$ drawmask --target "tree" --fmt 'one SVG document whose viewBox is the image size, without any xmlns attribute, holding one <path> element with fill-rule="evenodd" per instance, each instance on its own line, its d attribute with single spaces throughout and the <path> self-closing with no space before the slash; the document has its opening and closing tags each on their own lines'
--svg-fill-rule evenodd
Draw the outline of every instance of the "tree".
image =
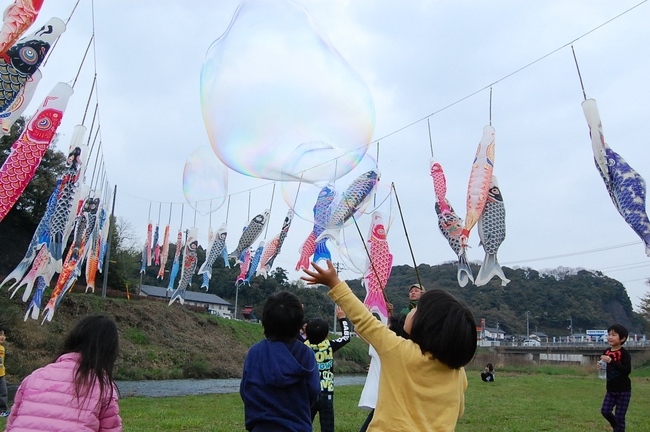
<svg viewBox="0 0 650 432">
<path fill-rule="evenodd" d="M 648 321 L 650 321 L 650 292 L 649 290 L 641 300 L 641 303 L 639 307 L 639 313 Z M 646 285 L 650 285 L 650 279 L 649 279 L 647 280 L 646 281 Z"/>
<path fill-rule="evenodd" d="M 107 282 L 110 289 L 125 290 L 127 285 L 132 288 L 137 285 L 139 278 L 139 260 L 141 251 L 137 248 L 137 238 L 131 224 L 125 219 L 121 217 L 117 218 L 111 217 L 111 227 L 112 235 L 110 247 L 111 248 L 108 278 Z"/>
</svg>

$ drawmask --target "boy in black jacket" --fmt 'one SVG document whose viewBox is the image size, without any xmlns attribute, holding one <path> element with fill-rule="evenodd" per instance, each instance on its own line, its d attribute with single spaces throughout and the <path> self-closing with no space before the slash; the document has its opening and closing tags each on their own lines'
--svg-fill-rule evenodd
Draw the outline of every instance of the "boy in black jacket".
<svg viewBox="0 0 650 432">
<path fill-rule="evenodd" d="M 311 408 L 312 423 L 318 411 L 322 432 L 334 432 L 334 419 L 333 396 L 334 385 L 333 380 L 333 353 L 347 344 L 350 340 L 349 322 L 345 317 L 345 313 L 336 305 L 336 313 L 342 333 L 341 337 L 335 340 L 329 340 L 328 337 L 329 330 L 327 322 L 321 319 L 315 319 L 310 321 L 307 325 L 306 331 L 307 339 L 304 344 L 308 346 L 314 351 L 320 375 L 320 384 L 321 392 L 318 401 Z"/>
<path fill-rule="evenodd" d="M 620 324 L 615 324 L 608 328 L 608 342 L 611 347 L 604 352 L 600 359 L 606 363 L 607 372 L 606 395 L 601 409 L 601 413 L 609 422 L 613 428 L 614 432 L 625 432 L 625 416 L 628 408 L 631 395 L 631 382 L 629 376 L 631 372 L 631 356 L 622 346 L 626 341 L 628 337 L 628 330 Z M 615 415 L 613 413 L 614 407 L 616 407 Z"/>
</svg>

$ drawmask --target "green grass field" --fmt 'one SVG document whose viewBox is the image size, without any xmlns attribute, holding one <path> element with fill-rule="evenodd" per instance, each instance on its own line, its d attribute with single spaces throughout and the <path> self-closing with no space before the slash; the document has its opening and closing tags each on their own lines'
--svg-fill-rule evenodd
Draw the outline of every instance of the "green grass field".
<svg viewBox="0 0 650 432">
<path fill-rule="evenodd" d="M 594 374 L 562 375 L 560 368 L 551 368 L 545 373 L 498 373 L 495 383 L 481 382 L 478 371 L 468 371 L 469 387 L 466 394 L 466 411 L 455 429 L 460 432 L 475 431 L 485 432 L 498 431 L 502 432 L 553 431 L 563 432 L 606 431 L 611 430 L 599 412 L 604 392 L 604 381 L 597 379 Z M 243 405 L 238 394 L 161 398 L 129 398 L 119 401 L 125 431 L 149 432 L 174 431 L 243 431 Z M 336 430 L 343 432 L 357 432 L 368 412 L 356 407 L 361 390 L 360 386 L 344 386 L 336 388 L 335 397 Z M 650 405 L 650 377 L 633 377 L 633 396 L 627 416 L 627 432 L 645 432 L 650 430 L 650 418 L 647 414 L 647 409 Z M 314 431 L 320 431 L 317 417 Z M 5 420 L 1 419 L 0 428 L 4 427 Z"/>
</svg>

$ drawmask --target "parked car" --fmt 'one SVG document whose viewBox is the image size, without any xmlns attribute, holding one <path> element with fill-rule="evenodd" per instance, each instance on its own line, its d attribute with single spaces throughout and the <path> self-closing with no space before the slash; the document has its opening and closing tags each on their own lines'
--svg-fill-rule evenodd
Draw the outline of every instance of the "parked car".
<svg viewBox="0 0 650 432">
<path fill-rule="evenodd" d="M 542 345 L 541 344 L 538 340 L 531 339 L 527 339 L 523 341 L 522 346 L 538 347 Z"/>
</svg>

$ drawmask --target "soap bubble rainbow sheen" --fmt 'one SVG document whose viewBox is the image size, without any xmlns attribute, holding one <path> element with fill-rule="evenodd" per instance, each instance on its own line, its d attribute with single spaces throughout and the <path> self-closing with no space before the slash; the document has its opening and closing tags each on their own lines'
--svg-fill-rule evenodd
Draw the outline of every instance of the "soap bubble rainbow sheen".
<svg viewBox="0 0 650 432">
<path fill-rule="evenodd" d="M 204 121 L 213 149 L 221 161 L 233 170 L 249 176 L 271 180 L 321 183 L 337 179 L 353 169 L 365 154 L 375 127 L 375 110 L 369 87 L 340 55 L 303 7 L 288 0 L 248 0 L 239 6 L 227 30 L 208 49 L 201 73 L 201 102 Z"/>
<path fill-rule="evenodd" d="M 186 161 L 183 174 L 183 190 L 185 198 L 192 208 L 202 215 L 206 215 L 219 209 L 225 201 L 228 191 L 228 169 L 216 156 L 210 146 L 203 146 L 196 149 Z"/>
</svg>

